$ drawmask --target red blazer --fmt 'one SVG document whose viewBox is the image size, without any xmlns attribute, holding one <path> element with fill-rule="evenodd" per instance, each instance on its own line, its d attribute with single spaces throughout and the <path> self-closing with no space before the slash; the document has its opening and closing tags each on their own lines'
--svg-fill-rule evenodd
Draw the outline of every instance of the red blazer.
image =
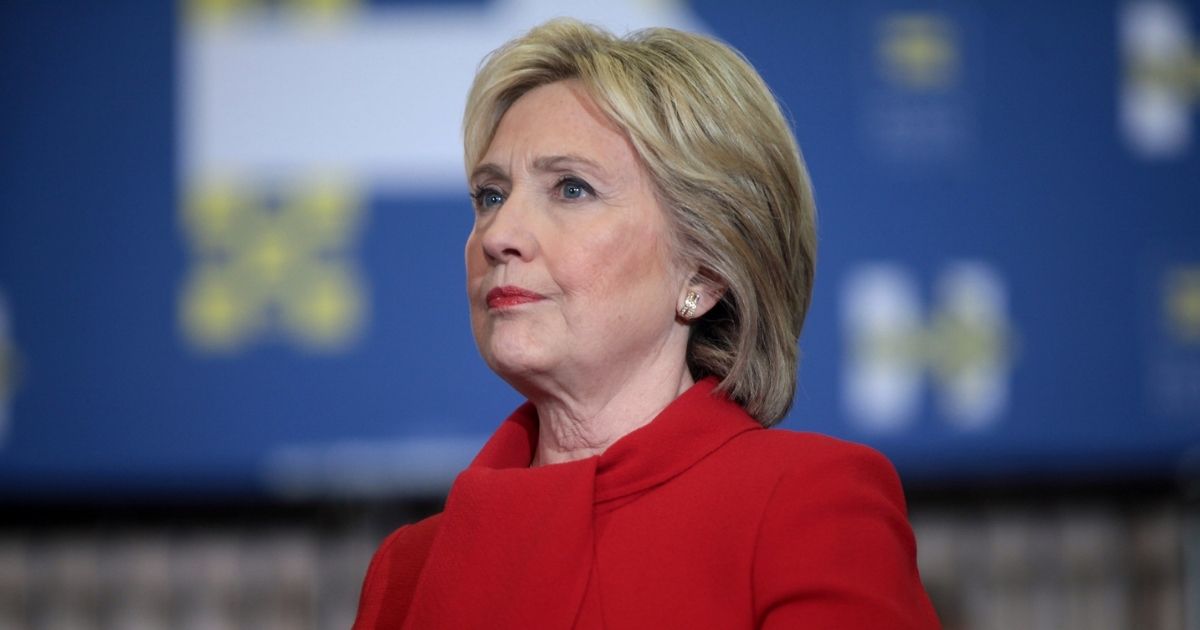
<svg viewBox="0 0 1200 630">
<path fill-rule="evenodd" d="M 741 407 L 712 392 L 717 382 L 709 378 L 692 387 L 648 424 L 617 441 L 601 455 L 563 464 L 529 468 L 537 437 L 537 413 L 528 402 L 509 417 L 453 485 L 443 513 L 395 531 L 380 546 L 367 573 L 354 629 L 666 629 L 932 629 L 940 626 L 922 586 L 915 562 L 915 545 L 898 479 L 891 465 L 872 449 L 822 436 L 761 428 Z"/>
</svg>

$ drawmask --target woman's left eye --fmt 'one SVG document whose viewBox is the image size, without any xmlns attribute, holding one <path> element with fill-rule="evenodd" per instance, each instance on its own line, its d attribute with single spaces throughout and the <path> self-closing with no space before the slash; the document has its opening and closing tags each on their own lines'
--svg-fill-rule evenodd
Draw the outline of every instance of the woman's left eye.
<svg viewBox="0 0 1200 630">
<path fill-rule="evenodd" d="M 565 178 L 560 180 L 557 187 L 559 192 L 564 199 L 571 200 L 577 200 L 583 198 L 587 195 L 593 195 L 594 192 L 590 185 L 583 181 L 576 178 Z"/>
</svg>

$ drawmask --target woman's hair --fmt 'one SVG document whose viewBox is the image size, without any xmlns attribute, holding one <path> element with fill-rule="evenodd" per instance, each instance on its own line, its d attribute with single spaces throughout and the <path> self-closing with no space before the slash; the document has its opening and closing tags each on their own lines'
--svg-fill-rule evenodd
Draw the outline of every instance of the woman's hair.
<svg viewBox="0 0 1200 630">
<path fill-rule="evenodd" d="M 674 253 L 681 262 L 700 270 L 701 281 L 722 298 L 708 313 L 693 322 L 686 361 L 694 379 L 715 375 L 721 379 L 720 388 L 766 427 L 780 421 L 791 405 L 796 384 L 797 342 L 810 301 L 816 253 L 815 208 L 807 172 L 788 124 L 769 88 L 746 60 L 731 47 L 707 37 L 665 28 L 645 29 L 619 39 L 600 28 L 561 18 L 544 24 L 494 51 L 483 61 L 469 93 L 464 120 L 465 163 L 469 173 L 482 159 L 505 112 L 517 99 L 534 88 L 562 80 L 577 80 L 609 118 L 624 130 L 651 176 L 671 227 Z"/>
</svg>

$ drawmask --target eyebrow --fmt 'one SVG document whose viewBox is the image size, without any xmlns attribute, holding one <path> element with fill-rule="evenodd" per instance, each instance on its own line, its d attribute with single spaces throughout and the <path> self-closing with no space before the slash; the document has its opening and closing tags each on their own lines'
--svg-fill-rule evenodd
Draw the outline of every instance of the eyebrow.
<svg viewBox="0 0 1200 630">
<path fill-rule="evenodd" d="M 485 176 L 491 179 L 496 179 L 506 183 L 512 183 L 506 172 L 499 166 L 493 163 L 486 163 L 478 166 L 473 170 L 469 179 L 473 182 Z"/>
<path fill-rule="evenodd" d="M 605 174 L 604 169 L 596 162 L 580 155 L 572 154 L 559 155 L 540 157 L 534 160 L 533 165 L 535 169 L 544 171 L 557 172 L 571 170 L 571 166 L 581 166 L 586 170 L 590 170 L 594 174 L 603 178 Z"/>
<path fill-rule="evenodd" d="M 608 180 L 607 173 L 599 163 L 585 157 L 575 154 L 540 156 L 533 161 L 533 168 L 538 171 L 549 172 L 563 172 L 582 168 L 602 180 Z M 488 177 L 508 183 L 512 181 L 505 170 L 495 163 L 484 163 L 475 168 L 472 172 L 470 180 L 474 181 L 482 177 Z"/>
</svg>

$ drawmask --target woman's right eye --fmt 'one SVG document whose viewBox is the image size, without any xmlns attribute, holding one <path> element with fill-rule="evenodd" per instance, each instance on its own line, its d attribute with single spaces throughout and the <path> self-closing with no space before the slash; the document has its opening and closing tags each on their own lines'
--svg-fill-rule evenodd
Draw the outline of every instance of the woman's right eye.
<svg viewBox="0 0 1200 630">
<path fill-rule="evenodd" d="M 472 194 L 474 204 L 477 210 L 486 210 L 493 209 L 503 203 L 504 199 L 503 193 L 497 189 L 490 187 L 475 190 Z"/>
</svg>

